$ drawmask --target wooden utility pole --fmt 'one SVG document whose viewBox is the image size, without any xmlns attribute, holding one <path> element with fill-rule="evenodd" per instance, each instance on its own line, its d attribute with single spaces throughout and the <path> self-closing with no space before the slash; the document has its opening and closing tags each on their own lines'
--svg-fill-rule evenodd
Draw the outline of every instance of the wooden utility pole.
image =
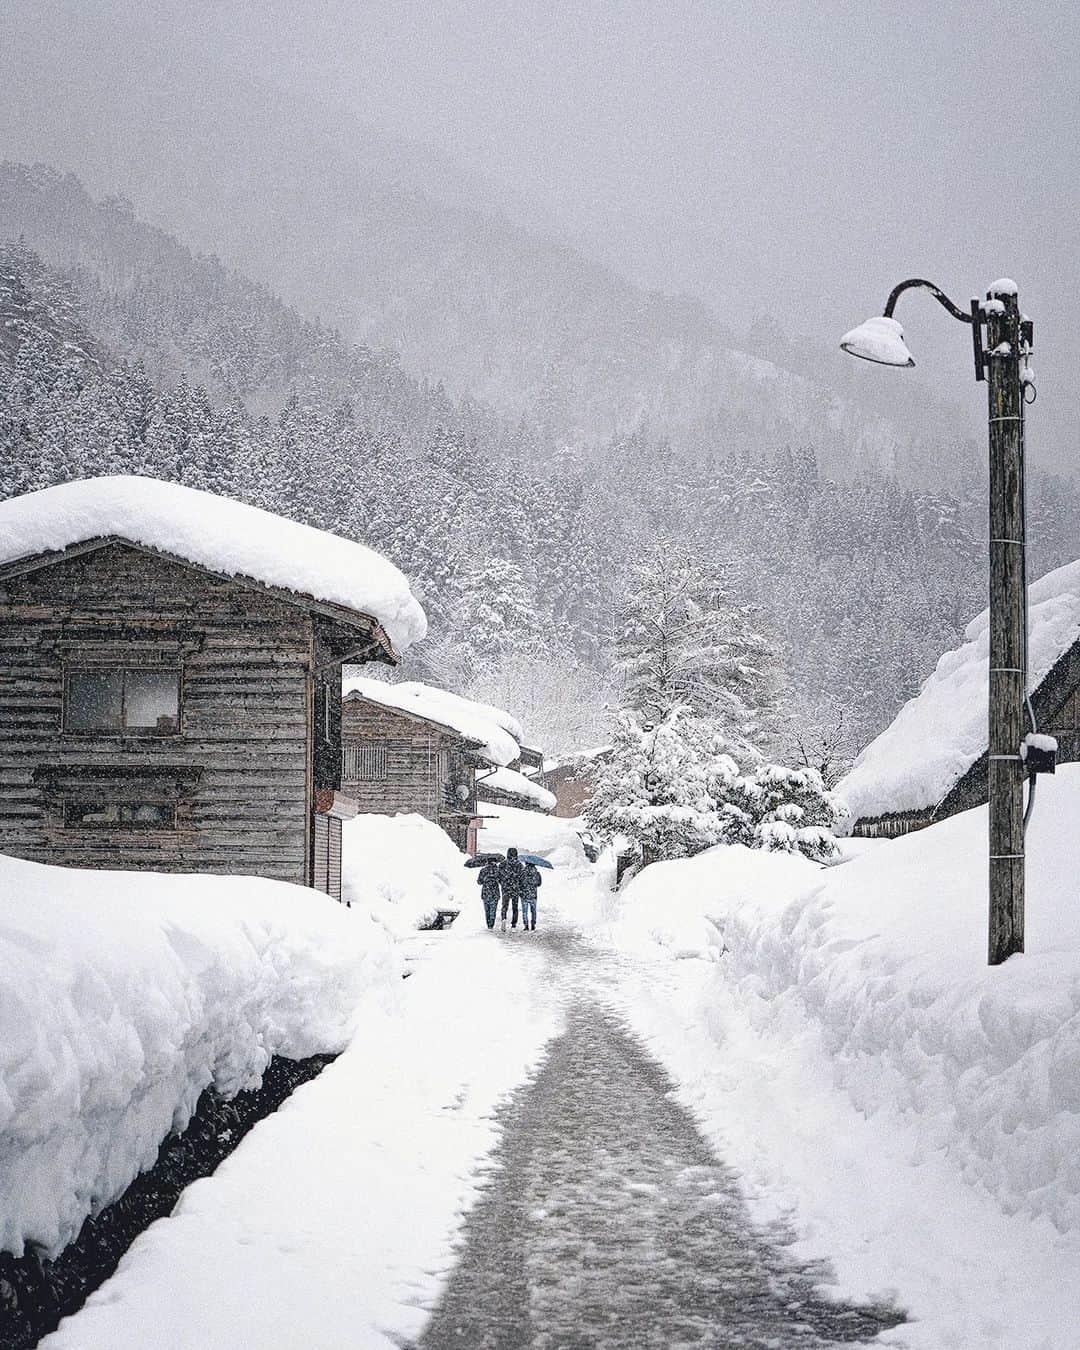
<svg viewBox="0 0 1080 1350">
<path fill-rule="evenodd" d="M 1023 448 L 1023 393 L 1020 373 L 1021 331 L 1018 299 L 1014 285 L 1001 283 L 989 292 L 986 307 L 987 339 L 985 346 L 989 400 L 989 518 L 990 524 L 989 637 L 989 964 L 996 965 L 1024 949 L 1024 766 L 1019 752 L 1025 729 L 1026 629 L 1026 589 Z"/>
</svg>

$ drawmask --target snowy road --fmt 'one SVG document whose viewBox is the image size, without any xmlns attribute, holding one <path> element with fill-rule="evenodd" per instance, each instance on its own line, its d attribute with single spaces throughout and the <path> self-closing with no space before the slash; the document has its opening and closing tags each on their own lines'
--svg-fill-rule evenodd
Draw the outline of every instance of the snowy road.
<svg viewBox="0 0 1080 1350">
<path fill-rule="evenodd" d="M 466 1220 L 460 1261 L 419 1344 L 422 1350 L 454 1347 L 556 1350 L 566 1347 L 820 1347 L 868 1341 L 900 1319 L 896 1311 L 856 1308 L 823 1300 L 814 1290 L 823 1270 L 796 1263 L 784 1248 L 789 1235 L 777 1227 L 767 1232 L 753 1225 L 733 1176 L 713 1154 L 688 1114 L 675 1101 L 672 1081 L 611 1009 L 594 996 L 604 982 L 603 957 L 563 918 L 549 921 L 536 935 L 506 934 L 542 988 L 559 990 L 565 1005 L 566 1029 L 551 1044 L 539 1073 L 499 1111 L 502 1136 L 485 1188 Z M 528 1036 L 528 1009 L 518 1009 L 522 1035 Z"/>
</svg>

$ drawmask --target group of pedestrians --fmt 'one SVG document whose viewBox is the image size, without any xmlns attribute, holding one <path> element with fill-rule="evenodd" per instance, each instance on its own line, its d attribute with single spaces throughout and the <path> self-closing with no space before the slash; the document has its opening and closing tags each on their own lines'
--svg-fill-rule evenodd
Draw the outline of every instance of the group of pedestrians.
<svg viewBox="0 0 1080 1350">
<path fill-rule="evenodd" d="M 488 929 L 494 929 L 501 898 L 501 929 L 506 932 L 508 911 L 510 915 L 510 927 L 516 929 L 519 921 L 519 910 L 524 931 L 535 931 L 537 916 L 537 892 L 542 884 L 541 872 L 533 863 L 520 861 L 517 848 L 509 847 L 505 859 L 489 859 L 480 869 L 478 879 Z"/>
</svg>

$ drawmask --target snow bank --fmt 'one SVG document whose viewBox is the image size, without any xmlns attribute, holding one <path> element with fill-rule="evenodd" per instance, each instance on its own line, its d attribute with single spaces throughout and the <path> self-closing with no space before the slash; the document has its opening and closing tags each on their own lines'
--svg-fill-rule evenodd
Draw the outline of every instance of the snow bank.
<svg viewBox="0 0 1080 1350">
<path fill-rule="evenodd" d="M 70 482 L 0 502 L 0 564 L 105 536 L 115 536 L 172 554 L 225 575 L 242 576 L 371 615 L 380 622 L 399 653 L 426 634 L 426 618 L 405 577 L 392 563 L 363 545 L 236 501 L 176 484 L 137 476 L 115 476 Z"/>
<path fill-rule="evenodd" d="M 391 683 L 361 676 L 343 679 L 343 696 L 355 695 L 390 709 L 405 712 L 454 731 L 477 745 L 482 756 L 494 765 L 505 766 L 517 760 L 524 735 L 522 725 L 508 713 L 491 705 L 477 702 L 419 682 Z"/>
<path fill-rule="evenodd" d="M 366 912 L 395 939 L 404 938 L 430 923 L 440 909 L 461 910 L 475 894 L 475 874 L 464 869 L 466 858 L 438 825 L 415 813 L 393 817 L 365 813 L 343 823 L 343 898 L 353 909 Z"/>
<path fill-rule="evenodd" d="M 962 647 L 944 655 L 918 695 L 904 706 L 893 723 L 862 751 L 849 774 L 839 784 L 835 792 L 848 806 L 854 819 L 926 808 L 937 804 L 987 749 L 989 614 L 987 609 L 968 625 Z M 1080 638 L 1080 560 L 1050 572 L 1029 587 L 1029 689 L 1036 690 L 1061 656 Z"/>
<path fill-rule="evenodd" d="M 559 994 L 537 978 L 541 967 L 482 926 L 482 909 L 475 900 L 476 923 L 431 936 L 439 951 L 400 986 L 397 998 L 369 1009 L 359 1031 L 341 1057 L 253 1130 L 213 1176 L 188 1187 L 170 1218 L 151 1225 L 124 1257 L 116 1274 L 42 1345 L 42 1350 L 343 1350 L 389 1350 L 417 1343 L 431 1308 L 456 1262 L 455 1237 L 484 1180 L 477 1164 L 500 1143 L 496 1104 L 528 1077 L 560 1023 Z"/>
<path fill-rule="evenodd" d="M 477 794 L 480 799 L 484 798 L 485 786 L 532 803 L 541 810 L 548 812 L 553 810 L 557 804 L 556 796 L 541 785 L 520 772 L 506 768 L 499 768 L 477 779 Z"/>
<path fill-rule="evenodd" d="M 26 1242 L 40 1245 L 53 1255 L 73 1237 L 84 1219 L 120 1194 L 135 1176 L 154 1162 L 160 1142 L 171 1130 L 184 1128 L 203 1089 L 212 1084 L 225 1097 L 256 1085 L 273 1054 L 297 1057 L 343 1049 L 351 1037 L 365 993 L 400 981 L 400 960 L 379 928 L 315 891 L 265 879 L 64 869 L 0 857 L 0 1151 L 0 1248 L 20 1255 Z"/>
<path fill-rule="evenodd" d="M 1080 765 L 1069 765 L 1043 783 L 1028 842 L 1027 954 L 994 969 L 986 966 L 986 810 L 981 807 L 900 839 L 861 850 L 848 863 L 819 872 L 799 860 L 723 847 L 688 861 L 651 866 L 629 884 L 617 929 L 621 945 L 640 950 L 645 943 L 658 944 L 672 956 L 723 957 L 719 975 L 754 1012 L 756 1026 L 779 1030 L 793 1005 L 820 1026 L 836 1082 L 864 1115 L 895 1109 L 913 1126 L 923 1153 L 945 1149 L 966 1180 L 993 1195 L 1005 1212 L 1045 1218 L 1060 1232 L 1080 1233 L 1080 909 L 1075 880 L 1080 871 L 1080 833 L 1074 828 L 1080 801 Z"/>
<path fill-rule="evenodd" d="M 499 805 L 483 808 L 484 823 L 479 838 L 478 849 L 504 852 L 510 846 L 547 858 L 556 867 L 571 871 L 588 868 L 588 863 L 580 837 L 572 820 L 542 815 L 533 811 Z"/>
</svg>

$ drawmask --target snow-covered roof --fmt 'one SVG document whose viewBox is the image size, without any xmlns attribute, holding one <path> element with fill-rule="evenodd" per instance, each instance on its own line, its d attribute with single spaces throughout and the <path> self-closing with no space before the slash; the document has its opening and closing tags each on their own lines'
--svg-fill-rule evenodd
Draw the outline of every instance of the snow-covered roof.
<svg viewBox="0 0 1080 1350">
<path fill-rule="evenodd" d="M 942 657 L 917 696 L 903 707 L 893 723 L 864 749 L 836 790 L 857 820 L 936 806 L 987 750 L 989 611 L 984 611 L 966 628 L 964 645 Z M 1029 689 L 1034 693 L 1060 657 L 1080 638 L 1080 563 L 1079 559 L 1049 573 L 1029 587 Z"/>
<path fill-rule="evenodd" d="M 558 803 L 555 795 L 534 780 L 515 770 L 507 768 L 499 768 L 477 780 L 477 794 L 480 799 L 484 799 L 485 788 L 493 788 L 501 792 L 529 802 L 545 811 L 552 811 Z"/>
<path fill-rule="evenodd" d="M 110 476 L 70 482 L 0 502 L 0 564 L 102 538 L 115 537 L 171 554 L 220 574 L 246 578 L 374 617 L 381 625 L 399 652 L 426 635 L 426 618 L 404 575 L 389 561 L 363 545 L 234 500 L 173 483 L 136 476 Z"/>
<path fill-rule="evenodd" d="M 454 732 L 473 742 L 481 756 L 493 765 L 506 766 L 519 758 L 523 730 L 520 723 L 508 713 L 494 706 L 474 701 L 420 682 L 391 683 L 363 676 L 343 679 L 343 695 L 360 697 L 390 709 L 429 721 Z"/>
</svg>

